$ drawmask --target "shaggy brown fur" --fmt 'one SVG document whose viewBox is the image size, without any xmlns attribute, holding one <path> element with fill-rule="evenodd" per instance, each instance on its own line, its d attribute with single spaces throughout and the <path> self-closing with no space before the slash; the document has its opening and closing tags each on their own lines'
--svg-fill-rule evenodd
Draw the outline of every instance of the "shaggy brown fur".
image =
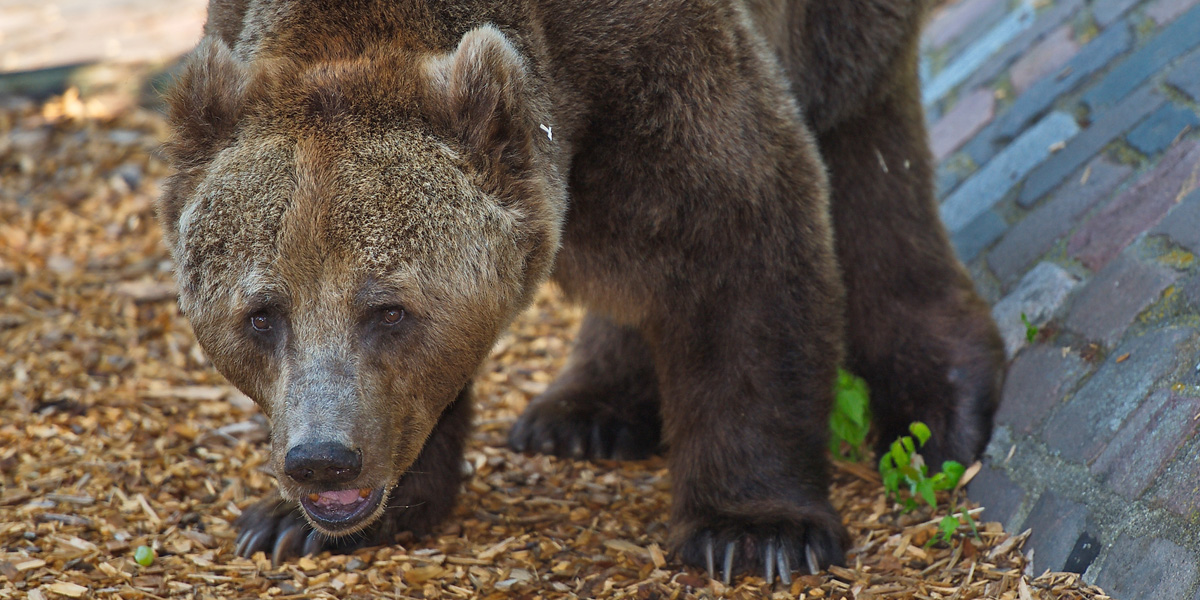
<svg viewBox="0 0 1200 600">
<path fill-rule="evenodd" d="M 272 421 L 273 458 L 282 496 L 245 513 L 238 551 L 274 550 L 275 559 L 338 545 L 337 536 L 366 529 L 365 542 L 382 541 L 399 528 L 426 531 L 443 518 L 457 488 L 472 374 L 498 335 L 549 275 L 590 311 L 567 372 L 523 414 L 510 436 L 517 449 L 590 457 L 633 457 L 668 448 L 674 492 L 672 544 L 683 561 L 698 566 L 729 553 L 736 568 L 843 561 L 845 531 L 827 499 L 827 425 L 835 367 L 841 360 L 868 380 L 883 441 L 919 418 L 933 428 L 928 458 L 972 460 L 988 441 L 1004 359 L 995 328 L 938 223 L 915 67 L 920 1 L 827 2 L 772 0 L 520 0 L 516 1 L 212 0 L 205 37 L 171 94 L 171 157 L 178 169 L 160 201 L 160 215 L 177 264 L 183 307 L 216 367 L 263 406 Z M 368 514 L 331 522 L 304 505 L 304 522 L 294 502 L 343 489 L 362 489 Z"/>
</svg>

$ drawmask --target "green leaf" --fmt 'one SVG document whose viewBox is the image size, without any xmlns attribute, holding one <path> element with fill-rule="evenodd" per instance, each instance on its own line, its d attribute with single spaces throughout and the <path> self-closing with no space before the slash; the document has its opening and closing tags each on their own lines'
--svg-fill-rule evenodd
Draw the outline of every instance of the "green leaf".
<svg viewBox="0 0 1200 600">
<path fill-rule="evenodd" d="M 865 381 L 839 368 L 838 377 L 838 383 L 835 391 L 838 410 L 844 414 L 851 421 L 857 425 L 864 428 L 868 426 L 870 417 L 869 412 L 869 392 Z"/>
<path fill-rule="evenodd" d="M 931 436 L 931 431 L 923 422 L 914 422 L 910 424 L 909 429 L 919 441 L 922 448 Z"/>
<path fill-rule="evenodd" d="M 924 499 L 929 506 L 936 508 L 936 496 L 932 485 L 929 480 L 921 480 L 916 483 L 916 490 L 922 499 Z"/>
<path fill-rule="evenodd" d="M 958 484 L 966 470 L 965 466 L 956 461 L 949 460 L 942 463 L 942 472 L 946 474 L 950 481 L 950 489 L 958 485 Z"/>
<path fill-rule="evenodd" d="M 939 526 L 943 541 L 949 542 L 952 536 L 957 530 L 960 524 L 958 517 L 951 515 L 947 515 L 940 521 Z"/>
<path fill-rule="evenodd" d="M 900 440 L 896 440 L 891 444 L 890 453 L 897 467 L 905 467 L 909 465 L 911 461 L 909 452 L 905 450 L 904 446 Z M 906 437 L 904 439 L 909 439 L 909 443 L 911 444 L 911 439 Z"/>
<path fill-rule="evenodd" d="M 959 513 L 964 523 L 970 526 L 975 540 L 980 540 L 980 536 L 978 530 L 975 520 L 967 510 L 960 510 Z"/>
<path fill-rule="evenodd" d="M 1021 320 L 1025 327 L 1027 342 L 1033 343 L 1039 334 L 1039 328 L 1030 322 L 1025 313 L 1021 312 L 1020 316 Z"/>
<path fill-rule="evenodd" d="M 939 472 L 930 477 L 929 479 L 935 491 L 940 491 L 952 489 L 954 485 L 950 480 L 948 476 L 943 472 Z"/>
<path fill-rule="evenodd" d="M 896 470 L 896 465 L 889 451 L 880 458 L 878 470 L 882 473 Z"/>
<path fill-rule="evenodd" d="M 865 381 L 839 368 L 834 388 L 835 403 L 830 415 L 830 424 L 831 436 L 830 449 L 834 456 L 844 459 L 860 460 L 865 452 L 864 444 L 870 428 L 869 397 Z"/>
<path fill-rule="evenodd" d="M 890 494 L 894 494 L 898 493 L 901 476 L 899 472 L 893 470 L 883 474 L 882 479 L 884 487 Z"/>
<path fill-rule="evenodd" d="M 848 436 L 851 435 L 848 429 L 851 425 L 843 414 L 834 411 L 830 418 L 830 428 L 835 439 L 840 440 L 848 440 Z"/>
</svg>

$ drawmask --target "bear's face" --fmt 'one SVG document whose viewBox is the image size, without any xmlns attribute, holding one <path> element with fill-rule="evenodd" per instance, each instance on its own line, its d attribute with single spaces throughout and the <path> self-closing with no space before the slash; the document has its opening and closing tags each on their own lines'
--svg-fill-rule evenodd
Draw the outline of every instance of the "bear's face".
<svg viewBox="0 0 1200 600">
<path fill-rule="evenodd" d="M 160 201 L 159 212 L 176 263 L 181 305 L 213 365 L 261 406 L 272 422 L 272 466 L 285 498 L 299 501 L 313 526 L 330 535 L 344 535 L 367 526 L 383 512 L 383 499 L 416 458 L 442 413 L 464 387 L 500 333 L 547 274 L 558 242 L 562 186 L 533 137 L 534 118 L 520 111 L 519 92 L 520 58 L 495 30 L 475 30 L 450 55 L 394 58 L 392 65 L 365 60 L 303 68 L 273 60 L 245 66 L 216 40 L 200 45 L 171 100 L 175 136 L 168 148 L 178 169 Z M 473 85 L 499 83 L 499 91 L 471 91 Z M 392 79 L 376 80 L 382 67 Z"/>
</svg>

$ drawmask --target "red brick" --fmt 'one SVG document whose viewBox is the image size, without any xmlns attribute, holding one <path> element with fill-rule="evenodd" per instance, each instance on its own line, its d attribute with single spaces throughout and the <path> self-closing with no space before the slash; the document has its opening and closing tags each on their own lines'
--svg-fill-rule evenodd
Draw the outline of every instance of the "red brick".
<svg viewBox="0 0 1200 600">
<path fill-rule="evenodd" d="M 1127 253 L 1112 262 L 1094 276 L 1075 297 L 1069 314 L 1064 323 L 1068 329 L 1080 334 L 1086 339 L 1100 342 L 1112 348 L 1138 315 L 1161 297 L 1162 292 L 1179 278 L 1179 273 L 1163 266 L 1145 263 Z"/>
<path fill-rule="evenodd" d="M 960 36 L 981 18 L 1006 3 L 1006 0 L 960 0 L 939 10 L 930 21 L 925 31 L 925 42 L 936 49 L 948 44 Z"/>
<path fill-rule="evenodd" d="M 1152 484 L 1167 462 L 1174 456 L 1181 445 L 1193 435 L 1198 423 L 1194 418 L 1200 411 L 1200 399 L 1179 396 L 1164 389 L 1151 395 L 1122 427 L 1091 468 L 1092 472 L 1101 476 L 1108 486 L 1128 500 L 1135 499 Z"/>
<path fill-rule="evenodd" d="M 1065 25 L 1050 33 L 1019 59 L 1010 69 L 1010 76 L 1013 87 L 1018 95 L 1024 92 L 1035 82 L 1045 76 L 1059 71 L 1079 50 L 1079 45 L 1073 38 L 1073 31 L 1071 25 Z"/>
<path fill-rule="evenodd" d="M 1178 449 L 1175 457 L 1161 472 L 1147 494 L 1151 505 L 1160 506 L 1190 521 L 1200 515 L 1200 490 L 1197 482 L 1200 482 L 1200 438 L 1193 437 L 1183 443 L 1182 447 Z M 1196 419 L 1197 415 L 1192 415 L 1190 419 Z"/>
<path fill-rule="evenodd" d="M 930 128 L 931 147 L 937 161 L 941 161 L 955 151 L 971 138 L 991 120 L 994 114 L 995 99 L 993 94 L 989 89 L 981 88 L 964 95 L 947 113 Z"/>
<path fill-rule="evenodd" d="M 1038 345 L 1027 349 L 1019 354 L 1010 367 L 1006 378 L 1000 406 L 995 417 L 998 424 L 1010 426 L 1015 432 L 1028 434 L 1034 431 L 1053 407 L 1059 404 L 1062 400 L 1089 371 L 1088 365 L 1079 357 L 1078 353 L 1048 345 Z"/>
<path fill-rule="evenodd" d="M 1172 21 L 1193 6 L 1197 4 L 1200 0 L 1156 0 L 1147 4 L 1145 8 L 1146 15 L 1150 17 L 1160 26 L 1164 25 Z"/>
<path fill-rule="evenodd" d="M 1156 168 L 1142 177 L 1135 185 L 1116 198 L 1072 237 L 1068 245 L 1068 253 L 1079 260 L 1090 269 L 1097 270 L 1104 266 L 1140 234 L 1159 222 L 1168 210 L 1196 188 L 1200 179 L 1200 143 L 1194 140 L 1176 146 L 1166 153 Z"/>
</svg>

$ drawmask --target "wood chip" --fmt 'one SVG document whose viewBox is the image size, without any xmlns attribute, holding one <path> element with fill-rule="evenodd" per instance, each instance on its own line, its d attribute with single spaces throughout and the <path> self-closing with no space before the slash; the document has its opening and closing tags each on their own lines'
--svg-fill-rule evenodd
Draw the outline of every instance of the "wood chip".
<svg viewBox="0 0 1200 600">
<path fill-rule="evenodd" d="M 84 586 L 69 582 L 55 582 L 46 586 L 47 590 L 54 593 L 73 598 L 79 598 L 84 596 L 88 592 L 88 588 Z"/>
</svg>

